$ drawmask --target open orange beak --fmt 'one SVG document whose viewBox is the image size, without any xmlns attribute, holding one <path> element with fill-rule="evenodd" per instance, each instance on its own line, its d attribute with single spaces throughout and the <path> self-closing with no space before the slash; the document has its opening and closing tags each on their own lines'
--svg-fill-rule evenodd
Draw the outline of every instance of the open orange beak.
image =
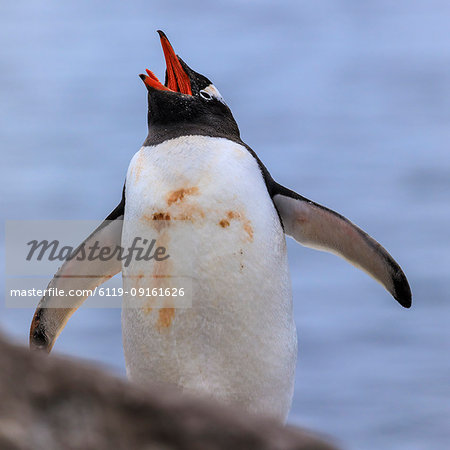
<svg viewBox="0 0 450 450">
<path fill-rule="evenodd" d="M 147 86 L 152 87 L 156 89 L 182 93 L 185 94 L 192 95 L 191 84 L 188 76 L 182 67 L 166 35 L 160 30 L 158 30 L 166 62 L 167 78 L 167 86 L 163 85 L 152 71 L 146 69 L 147 75 L 141 74 L 141 78 Z"/>
</svg>

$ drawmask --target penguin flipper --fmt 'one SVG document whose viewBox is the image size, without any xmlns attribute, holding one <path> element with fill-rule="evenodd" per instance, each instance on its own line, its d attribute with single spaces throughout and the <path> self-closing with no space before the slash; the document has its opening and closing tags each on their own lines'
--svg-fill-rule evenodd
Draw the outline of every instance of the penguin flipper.
<svg viewBox="0 0 450 450">
<path fill-rule="evenodd" d="M 304 246 L 336 254 L 367 273 L 382 285 L 404 307 L 409 308 L 411 304 L 411 291 L 406 277 L 401 268 L 388 252 L 376 241 L 366 233 L 340 214 L 309 200 L 286 188 L 277 184 L 273 191 L 273 201 L 283 222 L 285 233 Z"/>
<path fill-rule="evenodd" d="M 67 297 L 49 294 L 43 297 L 39 303 L 34 315 L 31 325 L 29 342 L 32 349 L 40 349 L 50 353 L 54 343 L 69 319 L 89 295 L 83 295 Z M 121 261 L 117 258 L 112 258 L 106 262 L 96 259 L 91 261 L 85 258 L 80 262 L 75 258 L 65 262 L 58 271 L 50 282 L 47 289 L 53 288 L 67 292 L 71 289 L 85 291 L 92 290 L 122 270 Z M 122 201 L 96 230 L 82 242 L 79 248 L 84 245 L 86 249 L 97 242 L 101 248 L 109 247 L 113 249 L 121 245 L 121 240 L 124 210 L 124 195 Z"/>
</svg>

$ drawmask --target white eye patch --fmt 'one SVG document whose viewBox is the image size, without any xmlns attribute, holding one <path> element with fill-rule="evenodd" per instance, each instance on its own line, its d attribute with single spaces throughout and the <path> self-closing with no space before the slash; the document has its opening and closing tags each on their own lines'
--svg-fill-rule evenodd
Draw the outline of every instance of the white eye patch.
<svg viewBox="0 0 450 450">
<path fill-rule="evenodd" d="M 213 84 L 210 84 L 204 89 L 200 92 L 204 92 L 212 98 L 214 98 L 222 102 L 223 103 L 225 103 L 223 98 L 220 93 L 217 89 Z"/>
</svg>

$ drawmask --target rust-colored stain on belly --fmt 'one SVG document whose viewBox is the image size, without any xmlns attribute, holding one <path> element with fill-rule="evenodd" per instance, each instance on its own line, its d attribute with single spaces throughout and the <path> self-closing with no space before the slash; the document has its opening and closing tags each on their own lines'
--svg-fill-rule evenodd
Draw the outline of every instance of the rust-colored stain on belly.
<svg viewBox="0 0 450 450">
<path fill-rule="evenodd" d="M 194 186 L 192 187 L 187 188 L 183 188 L 173 191 L 169 192 L 167 195 L 167 203 L 170 207 L 173 203 L 184 201 L 182 200 L 187 196 L 196 195 L 200 192 L 199 191 L 198 187 Z"/>
<path fill-rule="evenodd" d="M 248 237 L 251 243 L 253 240 L 253 229 L 251 225 L 250 221 L 246 220 L 243 224 L 243 227 L 248 236 Z"/>
<path fill-rule="evenodd" d="M 151 276 L 152 279 L 151 288 L 155 288 L 159 291 L 161 289 L 170 288 L 170 281 L 172 277 L 173 267 L 173 263 L 170 258 L 162 261 L 155 261 L 153 264 L 153 268 Z M 164 298 L 162 308 L 158 310 L 158 317 L 155 325 L 159 332 L 170 327 L 175 316 L 175 309 L 172 307 L 165 307 L 170 305 Z M 147 315 L 155 309 L 155 305 L 158 304 L 162 297 L 149 297 L 142 311 Z M 167 248 L 170 240 L 169 230 L 167 229 L 162 232 L 157 241 L 157 244 L 163 247 Z M 163 213 L 161 220 L 166 220 Z"/>
<path fill-rule="evenodd" d="M 240 218 L 240 214 L 237 212 L 233 211 L 229 211 L 227 212 L 227 216 L 230 220 L 234 219 L 238 219 Z"/>
<path fill-rule="evenodd" d="M 175 315 L 175 309 L 173 308 L 162 308 L 159 310 L 159 314 L 156 326 L 158 329 L 160 331 L 171 326 L 173 319 Z"/>
<path fill-rule="evenodd" d="M 180 213 L 176 215 L 171 215 L 166 212 L 157 212 L 147 215 L 142 215 L 141 220 L 150 224 L 154 228 L 158 231 L 161 231 L 164 227 L 168 227 L 171 220 L 184 220 L 193 221 L 197 218 L 205 218 L 205 213 L 202 208 L 194 204 L 192 205 L 187 205 L 183 207 Z"/>
<path fill-rule="evenodd" d="M 195 204 L 189 204 L 191 205 L 186 205 L 182 210 L 182 212 L 175 218 L 178 220 L 186 220 L 194 222 L 196 218 L 197 219 L 202 219 L 205 217 L 205 213 L 202 208 Z"/>
<path fill-rule="evenodd" d="M 168 213 L 158 212 L 152 214 L 151 220 L 170 220 L 171 218 L 169 214 Z"/>
<path fill-rule="evenodd" d="M 143 307 L 143 311 L 146 315 L 150 314 L 151 310 L 152 312 L 152 307 L 148 304 Z"/>
<path fill-rule="evenodd" d="M 237 220 L 241 222 L 244 230 L 247 235 L 247 239 L 249 242 L 253 242 L 254 234 L 253 228 L 250 221 L 246 218 L 244 214 L 239 212 L 230 210 L 226 214 L 226 218 L 220 220 L 218 224 L 223 228 L 229 227 L 231 220 Z"/>
<path fill-rule="evenodd" d="M 220 220 L 219 225 L 223 228 L 225 228 L 229 226 L 230 224 L 231 223 L 227 220 L 225 219 L 221 219 L 223 220 Z"/>
<path fill-rule="evenodd" d="M 159 232 L 165 227 L 169 225 L 169 221 L 171 220 L 171 217 L 169 213 L 165 212 L 157 212 L 147 215 L 143 215 L 141 218 L 142 221 L 146 222 L 155 229 Z"/>
<path fill-rule="evenodd" d="M 143 168 L 143 153 L 144 152 L 140 151 L 134 169 L 133 167 L 133 171 L 135 182 L 138 182 Z"/>
<path fill-rule="evenodd" d="M 195 202 L 189 201 L 185 201 L 187 197 L 199 194 L 199 189 L 195 186 L 187 188 L 183 188 L 173 191 L 169 191 L 166 195 L 166 202 L 168 206 L 167 210 L 163 209 L 154 211 L 149 211 L 145 214 L 141 216 L 141 220 L 147 223 L 159 232 L 164 228 L 169 226 L 171 220 L 187 220 L 192 222 L 196 219 L 205 217 L 205 211 Z"/>
</svg>

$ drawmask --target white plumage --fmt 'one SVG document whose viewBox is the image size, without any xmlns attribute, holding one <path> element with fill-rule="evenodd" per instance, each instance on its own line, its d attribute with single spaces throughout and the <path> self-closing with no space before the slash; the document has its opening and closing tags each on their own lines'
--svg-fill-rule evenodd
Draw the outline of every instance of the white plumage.
<svg viewBox="0 0 450 450">
<path fill-rule="evenodd" d="M 153 147 L 142 147 L 132 159 L 127 173 L 125 218 L 121 245 L 128 247 L 136 236 L 149 239 L 157 238 L 157 244 L 166 246 L 170 258 L 162 262 L 134 260 L 129 267 L 123 267 L 124 290 L 129 292 L 132 287 L 182 286 L 184 280 L 190 280 L 192 289 L 192 308 L 154 308 L 147 300 L 125 294 L 122 318 L 125 357 L 128 377 L 139 382 L 157 381 L 170 383 L 185 390 L 210 395 L 218 399 L 241 405 L 247 409 L 284 420 L 289 410 L 293 392 L 297 347 L 296 330 L 292 313 L 292 299 L 284 233 L 255 158 L 242 146 L 226 139 L 201 136 L 186 136 L 166 141 Z"/>
</svg>

